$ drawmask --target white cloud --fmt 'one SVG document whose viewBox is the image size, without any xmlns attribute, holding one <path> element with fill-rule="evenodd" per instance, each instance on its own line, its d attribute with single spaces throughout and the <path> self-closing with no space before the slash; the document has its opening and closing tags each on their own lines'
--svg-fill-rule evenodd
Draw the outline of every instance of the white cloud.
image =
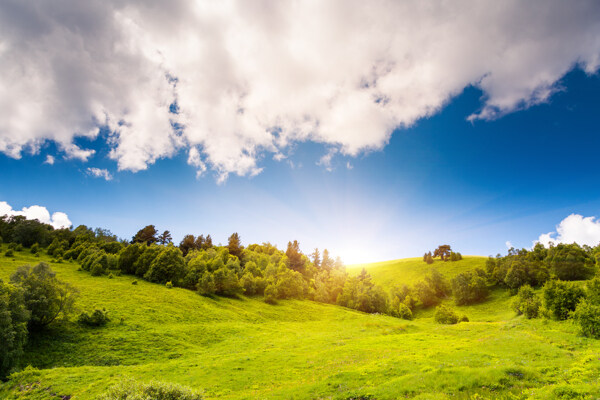
<svg viewBox="0 0 600 400">
<path fill-rule="evenodd" d="M 50 155 L 47 155 L 46 160 L 43 162 L 46 164 L 53 165 L 55 161 L 55 160 L 54 156 Z"/>
<path fill-rule="evenodd" d="M 87 170 L 88 175 L 98 178 L 102 178 L 108 181 L 112 180 L 113 177 L 107 169 L 102 169 L 94 167 L 88 167 Z"/>
<path fill-rule="evenodd" d="M 62 212 L 56 212 L 51 215 L 47 209 L 43 206 L 35 205 L 28 207 L 23 207 L 21 211 L 13 210 L 11 206 L 6 202 L 0 200 L 0 216 L 6 215 L 11 216 L 24 216 L 28 219 L 36 219 L 44 223 L 50 224 L 56 229 L 70 227 L 72 224 L 67 215 Z"/>
<path fill-rule="evenodd" d="M 513 248 L 513 246 L 511 242 L 510 241 L 506 241 L 505 244 L 507 248 L 507 249 L 511 250 L 509 249 Z"/>
<path fill-rule="evenodd" d="M 549 3 L 544 0 L 398 2 L 394 1 L 304 1 L 250 2 L 241 0 L 149 2 L 128 0 L 39 2 L 5 0 L 0 7 L 0 151 L 19 159 L 23 150 L 35 151 L 46 140 L 55 141 L 67 157 L 88 160 L 95 152 L 74 145 L 75 137 L 98 138 L 99 126 L 106 126 L 110 133 L 105 139 L 120 170 L 141 171 L 160 158 L 171 157 L 182 149 L 198 151 L 204 166 L 213 170 L 221 182 L 231 173 L 253 176 L 261 171 L 259 163 L 265 153 L 280 154 L 293 142 L 310 140 L 337 148 L 340 153 L 351 156 L 386 145 L 394 128 L 409 126 L 419 119 L 432 115 L 470 84 L 482 89 L 485 101 L 481 110 L 473 110 L 470 120 L 494 118 L 547 100 L 557 88 L 556 82 L 576 64 L 591 74 L 600 65 L 600 3 L 594 0 Z M 178 114 L 169 112 L 172 103 L 177 103 Z"/>
<path fill-rule="evenodd" d="M 543 234 L 534 243 L 534 245 L 539 242 L 548 247 L 550 242 L 557 243 L 577 243 L 583 245 L 595 246 L 600 244 L 600 220 L 597 220 L 596 217 L 584 217 L 578 214 L 571 214 L 560 222 L 556 227 L 556 231 Z"/>
</svg>

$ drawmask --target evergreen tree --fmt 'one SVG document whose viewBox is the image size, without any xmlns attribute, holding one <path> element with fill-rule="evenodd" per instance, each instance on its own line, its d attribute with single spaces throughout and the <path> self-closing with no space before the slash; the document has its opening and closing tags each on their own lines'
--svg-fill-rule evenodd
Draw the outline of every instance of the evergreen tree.
<svg viewBox="0 0 600 400">
<path fill-rule="evenodd" d="M 148 225 L 138 231 L 132 239 L 132 243 L 145 243 L 149 245 L 157 242 L 157 231 L 154 225 Z"/>
<path fill-rule="evenodd" d="M 172 242 L 172 237 L 170 231 L 166 230 L 158 237 L 158 243 L 162 245 L 164 245 L 168 244 Z"/>
<path fill-rule="evenodd" d="M 238 259 L 242 260 L 242 258 L 243 246 L 241 246 L 241 242 L 239 234 L 236 232 L 231 235 L 228 239 L 228 245 L 227 247 L 229 251 L 229 254 L 236 256 Z"/>
<path fill-rule="evenodd" d="M 302 273 L 304 272 L 305 268 L 304 262 L 302 258 L 302 254 L 299 247 L 299 244 L 296 239 L 292 242 L 288 242 L 288 246 L 286 251 L 286 255 L 288 258 L 289 268 L 295 271 Z"/>
<path fill-rule="evenodd" d="M 312 254 L 310 255 L 312 259 L 313 264 L 316 268 L 320 268 L 321 264 L 320 253 L 318 249 L 319 248 L 315 248 Z"/>
</svg>

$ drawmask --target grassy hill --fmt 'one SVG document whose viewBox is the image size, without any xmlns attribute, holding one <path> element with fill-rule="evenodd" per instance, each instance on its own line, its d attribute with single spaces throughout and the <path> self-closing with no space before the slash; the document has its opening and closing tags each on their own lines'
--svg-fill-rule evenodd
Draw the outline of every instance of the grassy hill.
<svg viewBox="0 0 600 400">
<path fill-rule="evenodd" d="M 132 377 L 145 382 L 152 379 L 183 384 L 203 391 L 207 399 L 381 399 L 414 398 L 418 399 L 527 398 L 599 398 L 600 341 L 579 337 L 571 323 L 516 318 L 509 306 L 511 299 L 506 291 L 494 291 L 489 301 L 476 306 L 456 307 L 472 321 L 451 326 L 434 324 L 431 311 L 421 313 L 412 322 L 381 315 L 369 315 L 335 306 L 306 301 L 283 301 L 273 307 L 257 299 L 206 298 L 189 291 L 140 281 L 133 286 L 133 277 L 93 277 L 73 263 L 53 263 L 52 267 L 60 278 L 79 288 L 78 306 L 84 310 L 101 306 L 109 311 L 112 321 L 103 328 L 85 328 L 73 322 L 63 321 L 42 335 L 32 336 L 26 350 L 25 363 L 39 369 L 22 371 L 0 387 L 0 399 L 13 399 L 92 399 L 123 377 Z M 374 278 L 382 283 L 397 279 L 418 279 L 424 263 L 419 259 L 389 262 L 402 267 L 394 268 L 382 263 L 368 267 Z M 0 255 L 0 278 L 5 280 L 18 266 L 45 260 L 20 251 L 13 259 Z M 439 269 L 444 273 L 472 267 L 480 259 L 468 258 L 461 263 L 447 263 L 449 270 Z"/>
<path fill-rule="evenodd" d="M 445 276 L 450 279 L 462 272 L 479 268 L 485 269 L 485 263 L 488 257 L 474 256 L 464 256 L 463 260 L 452 262 L 445 262 L 438 259 L 435 259 L 433 264 L 428 264 L 423 261 L 422 257 L 414 258 L 409 258 L 365 264 L 355 264 L 347 267 L 348 273 L 358 275 L 363 268 L 370 274 L 374 282 L 384 287 L 403 284 L 412 285 L 423 279 L 423 278 L 431 269 L 435 268 Z"/>
</svg>

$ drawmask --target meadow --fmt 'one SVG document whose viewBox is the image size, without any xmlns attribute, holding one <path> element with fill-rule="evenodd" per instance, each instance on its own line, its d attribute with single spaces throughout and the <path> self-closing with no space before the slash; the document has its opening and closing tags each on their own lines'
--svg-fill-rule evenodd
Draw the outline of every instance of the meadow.
<svg viewBox="0 0 600 400">
<path fill-rule="evenodd" d="M 202 391 L 206 399 L 453 399 L 600 398 L 600 341 L 580 336 L 572 323 L 517 317 L 510 307 L 511 298 L 508 290 L 496 289 L 485 303 L 455 308 L 471 321 L 454 325 L 438 325 L 433 320 L 433 310 L 418 311 L 414 320 L 408 321 L 384 315 L 368 314 L 336 306 L 305 300 L 284 300 L 270 306 L 259 298 L 202 297 L 193 291 L 151 283 L 129 276 L 93 277 L 73 262 L 50 263 L 59 279 L 69 282 L 79 290 L 77 305 L 81 311 L 104 307 L 112 320 L 105 327 L 83 327 L 71 318 L 50 326 L 48 332 L 31 335 L 25 351 L 24 365 L 31 365 L 0 386 L 0 399 L 93 399 L 119 380 L 129 377 L 142 381 L 156 380 L 178 383 Z M 366 267 L 374 281 L 384 285 L 410 283 L 419 279 L 431 268 L 419 258 L 351 267 L 350 272 Z M 0 279 L 6 280 L 18 266 L 52 260 L 46 256 L 36 257 L 26 250 L 11 257 L 0 256 Z M 485 258 L 465 257 L 463 261 L 433 265 L 448 277 L 485 264 Z"/>
</svg>

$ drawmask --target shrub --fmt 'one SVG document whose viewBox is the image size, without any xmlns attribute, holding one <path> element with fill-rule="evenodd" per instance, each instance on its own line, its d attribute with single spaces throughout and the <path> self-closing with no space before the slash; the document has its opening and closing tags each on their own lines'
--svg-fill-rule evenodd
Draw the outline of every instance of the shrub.
<svg viewBox="0 0 600 400">
<path fill-rule="evenodd" d="M 5 253 L 5 257 L 13 257 L 14 255 L 14 254 L 13 250 L 9 248 Z"/>
<path fill-rule="evenodd" d="M 188 400 L 202 400 L 202 396 L 188 388 L 183 386 L 153 381 L 149 383 L 142 383 L 131 380 L 125 380 L 111 388 L 96 400 Z"/>
<path fill-rule="evenodd" d="M 402 303 L 400 303 L 398 307 L 397 314 L 398 317 L 402 319 L 409 320 L 413 319 L 413 314 L 411 310 L 406 304 Z"/>
<path fill-rule="evenodd" d="M 30 250 L 32 254 L 37 254 L 39 251 L 39 244 L 37 243 L 35 243 L 31 246 Z"/>
<path fill-rule="evenodd" d="M 436 308 L 436 310 L 434 318 L 437 323 L 442 324 L 454 324 L 458 323 L 459 319 L 458 315 L 452 308 L 442 305 L 441 305 Z"/>
<path fill-rule="evenodd" d="M 270 304 L 276 304 L 277 302 L 277 289 L 274 285 L 270 284 L 265 288 L 264 295 L 264 299 L 265 303 Z"/>
<path fill-rule="evenodd" d="M 465 315 L 463 315 L 459 318 L 459 322 L 469 322 L 469 318 Z"/>
<path fill-rule="evenodd" d="M 96 309 L 90 313 L 86 312 L 81 313 L 78 318 L 78 322 L 81 324 L 93 327 L 97 327 L 105 325 L 109 321 L 108 312 L 105 310 Z"/>
<path fill-rule="evenodd" d="M 584 292 L 582 288 L 571 282 L 553 280 L 546 283 L 543 288 L 543 301 L 545 309 L 549 312 L 552 317 L 558 320 L 564 320 L 568 318 L 570 313 L 576 309 L 578 303 L 584 296 Z"/>
<path fill-rule="evenodd" d="M 109 279 L 113 279 L 114 277 L 113 273 L 111 273 L 113 272 L 109 273 L 108 277 Z"/>
<path fill-rule="evenodd" d="M 518 315 L 525 315 L 525 317 L 529 319 L 538 317 L 541 304 L 540 298 L 535 293 L 533 289 L 530 285 L 525 285 L 520 287 L 517 295 L 513 302 L 512 306 L 515 311 Z"/>
<path fill-rule="evenodd" d="M 578 304 L 573 316 L 574 319 L 578 324 L 583 335 L 592 338 L 600 339 L 600 305 L 594 304 L 587 300 L 583 300 Z"/>
<path fill-rule="evenodd" d="M 215 294 L 215 284 L 213 276 L 210 272 L 205 272 L 202 276 L 202 278 L 198 281 L 197 288 L 199 295 L 210 296 Z"/>
<path fill-rule="evenodd" d="M 165 287 L 166 285 L 166 288 L 170 289 L 174 286 L 173 285 L 171 281 L 167 281 L 169 282 L 166 282 Z"/>
<path fill-rule="evenodd" d="M 15 251 L 19 252 L 23 251 L 23 245 L 21 244 L 17 244 L 15 248 Z"/>
</svg>

